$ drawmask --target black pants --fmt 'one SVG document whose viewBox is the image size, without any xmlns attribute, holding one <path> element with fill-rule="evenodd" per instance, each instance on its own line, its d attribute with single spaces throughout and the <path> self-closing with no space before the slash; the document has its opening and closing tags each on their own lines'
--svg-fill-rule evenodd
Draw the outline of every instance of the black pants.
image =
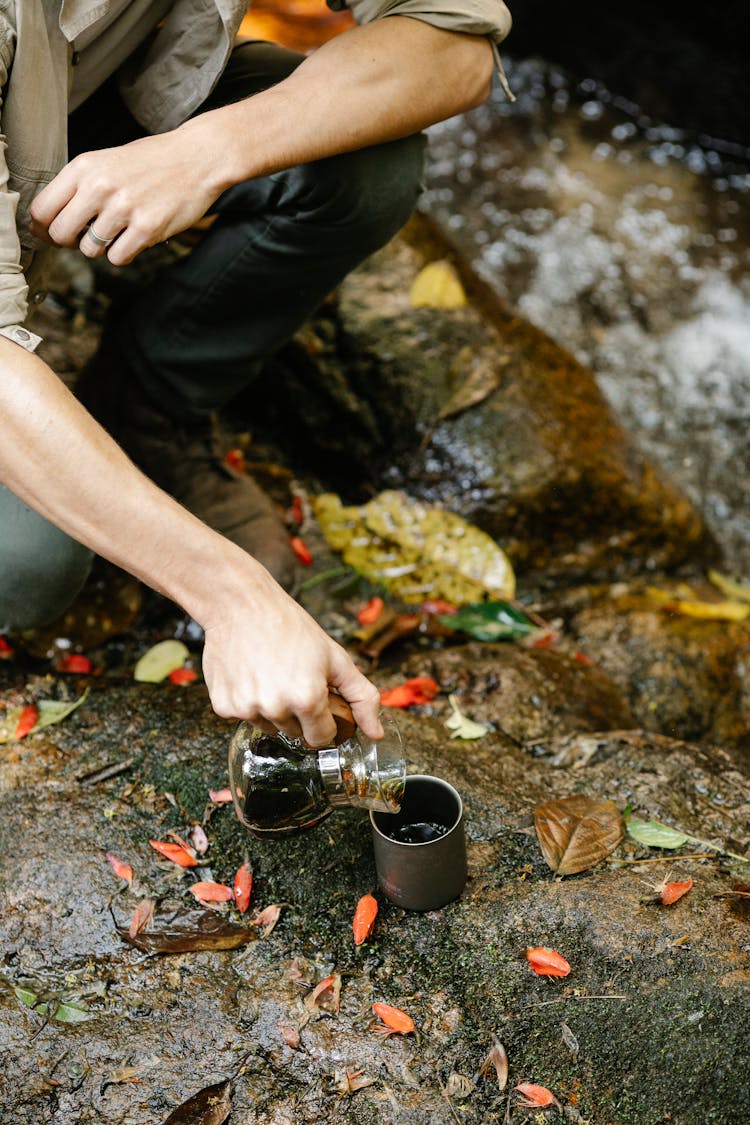
<svg viewBox="0 0 750 1125">
<path fill-rule="evenodd" d="M 186 416 L 222 406 L 248 385 L 261 362 L 278 349 L 352 268 L 391 238 L 409 217 L 420 191 L 424 139 L 417 136 L 321 160 L 235 185 L 223 194 L 212 209 L 218 214 L 210 231 L 192 253 L 166 268 L 112 321 L 120 355 L 145 389 L 169 414 Z M 238 101 L 284 79 L 305 57 L 272 44 L 259 42 L 237 46 L 218 84 L 202 111 Z M 142 134 L 110 84 L 71 116 L 71 151 L 82 151 L 114 144 L 124 142 Z"/>
</svg>

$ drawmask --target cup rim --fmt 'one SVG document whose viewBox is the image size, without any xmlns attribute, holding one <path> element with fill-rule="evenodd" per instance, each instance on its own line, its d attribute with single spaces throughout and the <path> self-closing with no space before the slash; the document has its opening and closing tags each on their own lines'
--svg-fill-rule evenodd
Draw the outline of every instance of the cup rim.
<svg viewBox="0 0 750 1125">
<path fill-rule="evenodd" d="M 463 816 L 463 802 L 461 796 L 453 785 L 442 778 L 426 774 L 408 774 L 404 780 L 405 789 L 410 781 L 426 781 L 436 783 L 449 791 L 455 799 L 458 807 L 457 815 L 454 821 L 437 840 L 415 842 L 399 841 L 383 832 L 375 821 L 375 816 L 398 815 L 370 809 L 369 815 L 372 831 L 391 845 L 401 848 L 413 848 L 432 847 L 446 840 L 460 827 Z"/>
</svg>

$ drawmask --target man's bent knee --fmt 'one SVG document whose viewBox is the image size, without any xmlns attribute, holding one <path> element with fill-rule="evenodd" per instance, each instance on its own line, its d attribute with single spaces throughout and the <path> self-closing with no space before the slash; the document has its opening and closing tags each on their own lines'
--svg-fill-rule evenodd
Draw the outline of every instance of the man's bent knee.
<svg viewBox="0 0 750 1125">
<path fill-rule="evenodd" d="M 64 612 L 80 591 L 91 568 L 92 553 L 49 523 L 19 500 L 14 494 L 0 485 L 0 629 L 18 630 L 36 627 L 51 622 Z"/>
<path fill-rule="evenodd" d="M 339 228 L 349 237 L 362 240 L 371 250 L 383 244 L 401 228 L 411 215 L 422 189 L 425 138 L 420 134 L 399 140 L 328 158 L 291 170 L 289 187 L 294 195 L 293 203 L 299 215 L 329 227 Z"/>
</svg>

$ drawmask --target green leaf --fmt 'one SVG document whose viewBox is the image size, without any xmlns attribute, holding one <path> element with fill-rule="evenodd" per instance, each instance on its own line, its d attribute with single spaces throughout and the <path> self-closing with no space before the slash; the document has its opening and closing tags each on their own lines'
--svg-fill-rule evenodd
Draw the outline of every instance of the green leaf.
<svg viewBox="0 0 750 1125">
<path fill-rule="evenodd" d="M 681 847 L 691 839 L 688 835 L 659 822 L 653 821 L 644 821 L 632 817 L 627 820 L 626 827 L 628 835 L 637 841 L 649 847 L 657 847 L 667 849 L 675 849 Z"/>
<path fill-rule="evenodd" d="M 38 998 L 36 993 L 29 989 L 18 986 L 13 986 L 13 991 L 22 1004 L 30 1008 L 34 1008 L 36 1006 Z"/>
<path fill-rule="evenodd" d="M 186 646 L 180 641 L 173 639 L 169 639 L 158 643 L 146 652 L 138 661 L 134 670 L 135 681 L 157 683 L 167 678 L 171 672 L 183 666 L 190 654 Z"/>
<path fill-rule="evenodd" d="M 67 1023 L 79 1023 L 95 1018 L 82 1003 L 68 1002 L 59 1002 L 51 1017 L 57 1021 Z"/>
<path fill-rule="evenodd" d="M 32 733 L 45 727 L 59 723 L 79 707 L 85 700 L 90 692 L 87 687 L 78 700 L 70 701 L 40 700 L 37 704 L 39 718 Z"/>
<path fill-rule="evenodd" d="M 524 613 L 509 603 L 501 600 L 491 600 L 465 606 L 454 615 L 439 615 L 439 621 L 449 629 L 465 633 L 475 639 L 483 641 L 509 640 L 526 636 L 534 631 L 537 627 Z"/>
<path fill-rule="evenodd" d="M 38 712 L 37 724 L 27 733 L 32 734 L 44 728 L 61 722 L 84 702 L 89 693 L 87 688 L 78 699 L 73 701 L 43 700 L 34 702 Z M 15 732 L 24 707 L 16 707 L 7 711 L 0 721 L 0 744 L 15 740 Z"/>
<path fill-rule="evenodd" d="M 331 494 L 319 495 L 313 502 L 314 513 L 326 538 L 334 549 L 341 552 L 344 562 L 377 585 L 381 585 L 394 596 L 409 604 L 418 604 L 428 599 L 443 599 L 461 606 L 485 597 L 514 597 L 515 577 L 509 560 L 491 537 L 451 512 L 421 502 L 400 491 L 387 490 L 360 507 L 344 507 L 338 496 Z"/>
</svg>

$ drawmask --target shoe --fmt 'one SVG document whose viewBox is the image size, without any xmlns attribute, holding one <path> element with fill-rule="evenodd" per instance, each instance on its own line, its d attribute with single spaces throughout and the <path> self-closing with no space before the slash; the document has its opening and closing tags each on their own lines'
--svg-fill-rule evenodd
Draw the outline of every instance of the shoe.
<svg viewBox="0 0 750 1125">
<path fill-rule="evenodd" d="M 104 346 L 99 351 L 84 370 L 75 389 L 76 396 L 147 476 L 206 524 L 246 551 L 265 567 L 285 590 L 292 592 L 298 580 L 298 564 L 289 544 L 289 536 L 270 499 L 246 474 L 239 472 L 226 462 L 218 416 L 215 412 L 186 424 L 170 417 L 156 405 Z"/>
</svg>

